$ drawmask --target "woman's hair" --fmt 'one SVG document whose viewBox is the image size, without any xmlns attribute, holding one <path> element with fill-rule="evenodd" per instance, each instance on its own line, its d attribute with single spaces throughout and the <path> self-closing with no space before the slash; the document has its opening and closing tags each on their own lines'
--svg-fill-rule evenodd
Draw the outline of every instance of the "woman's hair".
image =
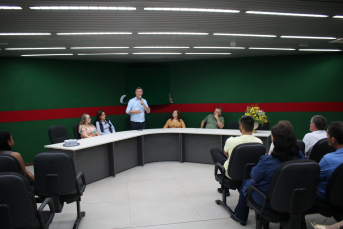
<svg viewBox="0 0 343 229">
<path fill-rule="evenodd" d="M 180 123 L 181 116 L 179 110 L 175 110 L 172 112 L 174 113 L 174 111 L 176 111 L 177 113 L 177 119 Z M 169 119 L 173 120 L 175 118 L 173 116 Z"/>
<path fill-rule="evenodd" d="M 95 121 L 94 122 L 94 126 L 96 126 L 96 122 L 99 122 L 99 125 L 102 132 L 104 131 L 103 125 L 101 121 L 100 116 L 102 116 L 102 113 L 104 113 L 104 110 L 99 110 L 96 115 Z M 105 118 L 105 123 L 107 122 L 110 126 L 109 130 L 112 134 L 112 128 L 111 128 L 112 126 L 108 119 Z"/>
<path fill-rule="evenodd" d="M 87 117 L 85 117 L 89 114 L 85 113 L 81 116 L 80 123 L 79 125 L 84 125 L 86 121 Z"/>
<path fill-rule="evenodd" d="M 281 120 L 277 123 L 280 125 L 283 125 L 291 129 L 292 131 L 293 129 L 293 127 L 291 123 L 287 120 Z"/>
<path fill-rule="evenodd" d="M 100 123 L 101 118 L 100 120 L 100 116 L 102 116 L 102 113 L 105 111 L 103 110 L 99 110 L 96 115 L 94 123 L 93 123 L 95 127 L 97 121 L 99 121 Z"/>
<path fill-rule="evenodd" d="M 299 148 L 297 142 L 297 140 L 293 131 L 293 130 L 288 127 L 287 126 L 278 124 L 273 127 L 271 131 L 272 137 L 273 135 L 273 140 L 274 148 L 271 154 L 273 157 L 277 158 L 281 161 L 286 161 L 294 159 L 296 157 L 300 158 L 301 156 L 299 152 Z"/>
<path fill-rule="evenodd" d="M 11 137 L 11 133 L 7 131 L 0 131 L 0 151 L 12 151 L 11 147 L 8 142 L 9 140 L 10 142 Z"/>
</svg>

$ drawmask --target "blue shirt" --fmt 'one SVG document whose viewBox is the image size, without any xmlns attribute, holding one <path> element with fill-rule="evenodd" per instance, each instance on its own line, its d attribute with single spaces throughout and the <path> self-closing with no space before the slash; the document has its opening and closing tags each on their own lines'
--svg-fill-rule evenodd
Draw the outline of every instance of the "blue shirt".
<svg viewBox="0 0 343 229">
<path fill-rule="evenodd" d="M 334 171 L 339 165 L 343 163 L 343 148 L 341 148 L 334 152 L 326 154 L 321 160 L 319 164 L 320 168 L 320 173 L 318 186 L 317 197 L 322 200 L 328 202 L 325 193 L 328 182 Z"/>
<path fill-rule="evenodd" d="M 96 128 L 98 132 L 100 135 L 111 134 L 110 129 L 110 128 L 112 129 L 112 133 L 115 133 L 115 129 L 110 120 L 109 119 L 109 124 L 107 121 L 106 123 L 102 122 L 103 126 L 103 131 L 104 129 L 103 133 L 101 130 L 99 121 L 96 122 Z"/>
<path fill-rule="evenodd" d="M 134 122 L 138 122 L 141 123 L 145 121 L 145 110 L 143 105 L 141 105 L 140 100 L 135 97 L 131 99 L 130 100 L 127 107 L 126 112 L 128 115 L 130 110 L 134 111 L 136 110 L 140 110 L 143 112 L 139 114 L 129 114 L 131 115 L 130 120 Z M 149 107 L 146 100 L 142 98 L 140 99 L 144 101 L 145 106 Z"/>
</svg>

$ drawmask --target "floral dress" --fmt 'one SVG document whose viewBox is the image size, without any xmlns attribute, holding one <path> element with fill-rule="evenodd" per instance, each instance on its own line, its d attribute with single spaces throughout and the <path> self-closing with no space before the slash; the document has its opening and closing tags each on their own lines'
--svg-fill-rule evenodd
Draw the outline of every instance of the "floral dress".
<svg viewBox="0 0 343 229">
<path fill-rule="evenodd" d="M 82 125 L 80 126 L 79 127 L 79 131 L 80 135 L 84 130 L 86 132 L 89 137 L 93 137 L 97 136 L 96 134 L 96 130 L 95 126 L 91 125 L 88 128 L 83 125 Z M 83 138 L 82 136 L 81 134 L 81 138 Z"/>
</svg>

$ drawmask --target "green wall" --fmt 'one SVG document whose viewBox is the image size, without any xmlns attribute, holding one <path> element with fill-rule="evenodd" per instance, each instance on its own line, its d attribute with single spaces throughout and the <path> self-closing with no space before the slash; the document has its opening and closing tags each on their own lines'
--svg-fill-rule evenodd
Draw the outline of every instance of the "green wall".
<svg viewBox="0 0 343 229">
<path fill-rule="evenodd" d="M 170 79 L 170 90 L 175 104 L 202 103 L 257 103 L 280 102 L 322 102 L 343 101 L 341 93 L 343 82 L 343 54 L 326 54 L 324 55 L 312 55 L 269 57 L 237 58 L 195 61 L 187 61 L 153 64 L 148 66 L 164 67 L 169 69 Z M 127 71 L 132 65 L 121 63 L 85 61 L 9 58 L 1 58 L 0 63 L 0 75 L 1 79 L 0 90 L 0 111 L 11 111 L 104 106 L 120 106 L 119 99 L 126 92 L 125 85 L 125 76 Z M 14 150 L 22 154 L 26 163 L 32 162 L 35 155 L 46 150 L 43 146 L 49 144 L 48 133 L 48 127 L 55 125 L 65 125 L 73 139 L 72 125 L 78 122 L 80 118 L 71 118 L 25 122 L 0 123 L 0 129 L 12 132 L 15 142 Z M 290 120 L 293 125 L 297 136 L 300 140 L 305 133 L 309 132 L 308 122 L 313 115 L 322 113 L 329 121 L 342 120 L 343 112 L 268 112 L 271 126 L 275 124 L 280 120 Z M 165 123 L 167 113 L 154 113 L 153 108 L 151 113 L 146 115 L 147 128 L 161 128 Z M 200 127 L 200 122 L 209 113 L 182 113 L 185 122 L 187 127 Z M 128 115 L 108 115 L 118 132 L 127 129 Z M 223 113 L 226 127 L 230 121 L 238 120 L 242 113 Z"/>
</svg>

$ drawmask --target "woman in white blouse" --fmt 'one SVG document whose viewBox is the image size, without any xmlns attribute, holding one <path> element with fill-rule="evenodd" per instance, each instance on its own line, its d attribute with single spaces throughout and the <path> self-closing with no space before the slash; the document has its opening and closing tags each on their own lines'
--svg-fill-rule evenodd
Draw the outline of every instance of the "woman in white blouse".
<svg viewBox="0 0 343 229">
<path fill-rule="evenodd" d="M 103 110 L 99 110 L 97 113 L 95 120 L 95 125 L 97 130 L 100 135 L 110 134 L 115 132 L 115 128 L 114 127 L 109 119 L 106 119 L 106 115 L 104 111 Z"/>
</svg>

